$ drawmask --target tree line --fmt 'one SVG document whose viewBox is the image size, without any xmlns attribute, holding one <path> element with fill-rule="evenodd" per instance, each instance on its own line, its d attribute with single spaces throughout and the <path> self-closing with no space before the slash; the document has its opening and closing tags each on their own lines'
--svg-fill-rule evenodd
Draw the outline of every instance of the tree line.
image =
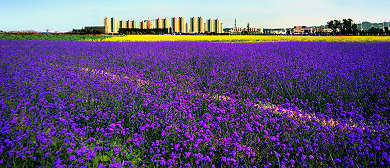
<svg viewBox="0 0 390 168">
<path fill-rule="evenodd" d="M 390 28 L 386 27 L 383 29 L 381 29 L 373 27 L 367 30 L 360 30 L 358 29 L 358 25 L 354 23 L 352 19 L 348 18 L 349 19 L 337 20 L 331 20 L 327 22 L 327 25 L 329 29 L 332 29 L 332 34 L 337 35 L 390 35 L 389 29 Z"/>
</svg>

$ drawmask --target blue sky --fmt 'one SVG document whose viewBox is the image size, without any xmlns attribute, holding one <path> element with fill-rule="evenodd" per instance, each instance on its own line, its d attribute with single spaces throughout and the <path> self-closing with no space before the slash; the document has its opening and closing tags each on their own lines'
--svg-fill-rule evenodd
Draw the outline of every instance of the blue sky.
<svg viewBox="0 0 390 168">
<path fill-rule="evenodd" d="M 2 0 L 0 3 L 0 30 L 42 30 L 51 29 L 64 31 L 81 28 L 85 26 L 102 26 L 104 16 L 110 17 L 114 17 L 119 20 L 134 19 L 138 21 L 149 18 L 185 17 L 188 23 L 190 17 L 195 16 L 201 16 L 206 19 L 210 18 L 214 19 L 217 18 L 221 20 L 225 27 L 234 27 L 234 18 L 237 18 L 237 27 L 245 27 L 247 22 L 250 22 L 251 27 L 266 28 L 291 27 L 298 25 L 304 25 L 309 26 L 326 24 L 326 22 L 332 19 L 337 19 L 350 18 L 357 22 L 362 21 L 381 22 L 390 20 L 390 0 L 207 0 L 168 0 L 164 1 L 158 0 L 133 1 L 129 0 L 68 0 L 64 1 L 46 0 Z"/>
</svg>

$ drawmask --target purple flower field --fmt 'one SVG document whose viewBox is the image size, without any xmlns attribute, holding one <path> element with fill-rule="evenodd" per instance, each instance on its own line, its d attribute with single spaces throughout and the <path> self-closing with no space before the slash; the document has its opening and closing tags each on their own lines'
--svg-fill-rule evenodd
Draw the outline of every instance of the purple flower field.
<svg viewBox="0 0 390 168">
<path fill-rule="evenodd" d="M 390 43 L 289 42 L 271 43 L 160 42 L 82 42 L 60 41 L 0 41 L 0 167 L 236 167 L 385 167 L 390 165 Z"/>
</svg>

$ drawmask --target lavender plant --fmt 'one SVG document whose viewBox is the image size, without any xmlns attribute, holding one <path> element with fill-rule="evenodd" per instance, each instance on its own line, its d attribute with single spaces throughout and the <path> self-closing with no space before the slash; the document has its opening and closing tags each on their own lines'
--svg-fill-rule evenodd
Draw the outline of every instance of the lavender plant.
<svg viewBox="0 0 390 168">
<path fill-rule="evenodd" d="M 134 42 L 128 43 L 106 42 L 34 41 L 0 41 L 0 134 L 0 167 L 195 167 L 382 167 L 390 165 L 389 148 L 389 129 L 390 43 L 293 42 L 244 44 L 239 43 L 171 42 Z"/>
</svg>

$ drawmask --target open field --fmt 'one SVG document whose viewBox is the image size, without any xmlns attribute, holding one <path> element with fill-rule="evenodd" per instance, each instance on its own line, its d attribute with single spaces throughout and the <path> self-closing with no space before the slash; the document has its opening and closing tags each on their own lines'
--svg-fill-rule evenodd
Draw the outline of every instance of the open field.
<svg viewBox="0 0 390 168">
<path fill-rule="evenodd" d="M 130 35 L 126 36 L 116 36 L 109 38 L 104 39 L 103 41 L 197 41 L 220 42 L 246 42 L 250 43 L 263 42 L 278 42 L 301 41 L 327 41 L 348 42 L 390 42 L 390 36 L 272 36 L 248 36 L 230 35 L 232 36 L 224 35 L 219 36 L 217 35 L 213 36 L 205 35 L 207 36 L 201 35 L 142 35 Z"/>
<path fill-rule="evenodd" d="M 42 40 L 61 41 L 86 41 L 84 40 L 93 41 L 100 41 L 106 38 L 109 38 L 113 36 L 107 35 L 78 35 L 58 34 L 0 34 L 0 40 Z"/>
<path fill-rule="evenodd" d="M 0 132 L 0 167 L 83 167 L 117 167 L 135 165 L 139 167 L 242 167 L 384 167 L 390 165 L 390 65 L 390 43 L 283 42 L 279 43 L 136 42 L 23 41 L 0 40 Z M 123 36 L 105 40 L 127 39 L 134 36 Z M 185 37 L 164 35 L 155 37 Z"/>
</svg>

